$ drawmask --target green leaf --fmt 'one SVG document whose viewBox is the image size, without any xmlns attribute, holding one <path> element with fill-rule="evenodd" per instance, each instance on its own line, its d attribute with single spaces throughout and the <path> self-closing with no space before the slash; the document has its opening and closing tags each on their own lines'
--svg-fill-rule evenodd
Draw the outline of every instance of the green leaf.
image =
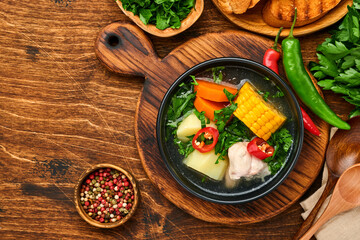
<svg viewBox="0 0 360 240">
<path fill-rule="evenodd" d="M 290 149 L 293 143 L 293 138 L 290 133 L 286 128 L 281 128 L 281 129 L 272 134 L 270 138 L 267 142 L 272 146 L 275 148 L 274 154 L 270 157 L 263 160 L 268 164 L 270 172 L 274 174 L 284 165 L 287 155 L 287 153 Z"/>
<path fill-rule="evenodd" d="M 199 111 L 195 110 L 194 113 L 201 122 L 201 128 L 205 128 L 206 126 L 206 121 L 205 112 L 203 111 L 200 113 Z"/>
<path fill-rule="evenodd" d="M 360 116 L 360 108 L 358 108 L 354 109 L 349 115 L 349 118 L 354 118 L 352 117 Z"/>
<path fill-rule="evenodd" d="M 230 105 L 222 109 L 214 111 L 214 121 L 216 121 L 216 125 L 219 132 L 223 131 L 224 127 L 225 129 L 226 124 L 232 115 L 233 113 L 237 108 L 237 104 L 235 103 L 231 103 Z"/>
<path fill-rule="evenodd" d="M 322 87 L 325 89 L 323 90 L 330 90 L 333 85 L 334 87 L 335 80 L 334 80 L 326 79 L 328 80 L 323 80 L 318 82 L 317 84 Z"/>
<path fill-rule="evenodd" d="M 224 68 L 226 67 L 220 66 L 218 67 L 214 67 L 210 70 L 212 70 L 213 78 L 213 79 L 215 83 L 220 83 L 223 79 L 223 75 L 222 70 L 226 69 Z"/>
<path fill-rule="evenodd" d="M 328 59 L 332 60 L 336 60 L 340 59 L 344 57 L 350 53 L 350 51 L 342 42 L 336 41 L 335 40 L 335 44 L 334 44 L 330 42 L 325 42 L 322 44 L 318 46 L 317 51 L 319 51 L 323 53 Z"/>
<path fill-rule="evenodd" d="M 344 62 L 341 64 L 341 68 L 344 69 L 344 70 L 354 66 L 355 64 L 356 57 L 354 56 L 347 56 L 344 58 Z"/>
<path fill-rule="evenodd" d="M 337 76 L 334 79 L 338 82 L 345 84 L 350 87 L 359 86 L 360 84 L 360 72 L 359 72 L 353 68 L 350 68 L 346 70 L 343 72 L 345 73 L 341 73 Z"/>
<path fill-rule="evenodd" d="M 140 20 L 146 25 L 148 24 L 151 17 L 152 17 L 152 13 L 150 9 L 140 9 L 139 14 Z"/>
<path fill-rule="evenodd" d="M 324 73 L 330 76 L 335 77 L 338 75 L 337 67 L 333 60 L 329 59 L 323 55 L 321 54 L 317 54 L 319 61 L 320 66 L 320 70 Z"/>
</svg>

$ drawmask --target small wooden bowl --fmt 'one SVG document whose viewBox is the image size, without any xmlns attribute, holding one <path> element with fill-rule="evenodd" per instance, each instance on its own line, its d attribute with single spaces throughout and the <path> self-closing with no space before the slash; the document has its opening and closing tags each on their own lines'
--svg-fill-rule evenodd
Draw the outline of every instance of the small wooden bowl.
<svg viewBox="0 0 360 240">
<path fill-rule="evenodd" d="M 117 227 L 123 224 L 132 217 L 138 205 L 140 199 L 140 195 L 138 187 L 135 178 L 127 171 L 117 166 L 110 164 L 98 164 L 85 171 L 80 177 L 78 182 L 75 188 L 74 194 L 75 204 L 77 210 L 80 216 L 88 223 L 93 226 L 101 228 L 112 228 Z M 124 218 L 119 221 L 111 223 L 101 223 L 93 219 L 87 215 L 80 202 L 80 194 L 81 186 L 84 181 L 88 175 L 97 170 L 103 168 L 109 168 L 117 170 L 123 173 L 130 181 L 133 187 L 134 191 L 134 198 L 133 205 L 130 211 Z"/>
<path fill-rule="evenodd" d="M 189 28 L 189 27 L 195 23 L 202 13 L 204 8 L 204 0 L 196 0 L 196 2 L 194 7 L 186 18 L 181 21 L 181 25 L 179 29 L 168 28 L 164 30 L 157 29 L 155 25 L 151 24 L 146 25 L 140 20 L 139 16 L 134 15 L 133 13 L 124 9 L 121 1 L 117 0 L 116 2 L 125 15 L 129 17 L 132 21 L 145 31 L 153 35 L 160 37 L 170 37 L 178 34 L 184 31 Z"/>
</svg>

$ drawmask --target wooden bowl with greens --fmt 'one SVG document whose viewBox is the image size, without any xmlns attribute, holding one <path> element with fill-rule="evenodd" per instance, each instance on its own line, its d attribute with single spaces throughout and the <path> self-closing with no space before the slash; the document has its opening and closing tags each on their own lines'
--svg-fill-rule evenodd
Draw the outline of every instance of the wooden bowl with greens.
<svg viewBox="0 0 360 240">
<path fill-rule="evenodd" d="M 140 6 L 135 0 L 116 0 L 117 4 L 124 13 L 127 16 L 136 24 L 145 31 L 153 35 L 160 37 L 170 37 L 178 34 L 188 29 L 191 25 L 195 23 L 202 13 L 204 8 L 204 0 L 185 0 L 187 1 L 177 0 L 174 1 L 166 0 L 161 4 L 157 4 L 154 0 L 147 0 L 143 2 L 143 6 Z"/>
</svg>

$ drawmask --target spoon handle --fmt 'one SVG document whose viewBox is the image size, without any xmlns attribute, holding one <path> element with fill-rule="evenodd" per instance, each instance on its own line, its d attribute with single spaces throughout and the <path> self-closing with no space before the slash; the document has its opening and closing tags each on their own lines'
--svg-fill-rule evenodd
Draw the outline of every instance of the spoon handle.
<svg viewBox="0 0 360 240">
<path fill-rule="evenodd" d="M 340 213 L 344 212 L 351 209 L 356 206 L 355 204 L 347 202 L 342 198 L 337 188 L 335 188 L 329 203 L 325 210 L 319 219 L 315 223 L 300 239 L 301 240 L 308 240 L 317 232 L 320 227 L 333 217 Z"/>
<path fill-rule="evenodd" d="M 297 240 L 301 238 L 309 229 L 313 223 L 318 212 L 320 208 L 321 207 L 331 191 L 334 187 L 338 179 L 338 178 L 332 175 L 331 174 L 329 170 L 328 173 L 328 180 L 324 190 L 321 196 L 309 215 L 303 223 L 300 228 L 295 235 L 294 234 L 293 240 Z"/>
</svg>

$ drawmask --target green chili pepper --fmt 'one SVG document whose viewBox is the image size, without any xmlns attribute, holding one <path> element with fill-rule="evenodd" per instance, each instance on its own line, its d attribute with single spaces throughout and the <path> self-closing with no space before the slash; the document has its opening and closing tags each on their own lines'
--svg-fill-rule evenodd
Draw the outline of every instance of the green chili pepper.
<svg viewBox="0 0 360 240">
<path fill-rule="evenodd" d="M 289 36 L 282 41 L 283 59 L 283 63 L 287 78 L 289 80 L 297 94 L 306 106 L 314 112 L 318 116 L 325 121 L 332 125 L 341 129 L 350 130 L 350 125 L 344 121 L 339 118 L 330 108 L 322 98 L 316 89 L 310 77 L 305 69 L 301 53 L 300 43 L 298 39 L 294 38 L 293 34 L 293 30 L 295 25 L 297 15 L 297 11 L 295 8 L 295 14 L 293 23 L 290 31 Z"/>
</svg>

